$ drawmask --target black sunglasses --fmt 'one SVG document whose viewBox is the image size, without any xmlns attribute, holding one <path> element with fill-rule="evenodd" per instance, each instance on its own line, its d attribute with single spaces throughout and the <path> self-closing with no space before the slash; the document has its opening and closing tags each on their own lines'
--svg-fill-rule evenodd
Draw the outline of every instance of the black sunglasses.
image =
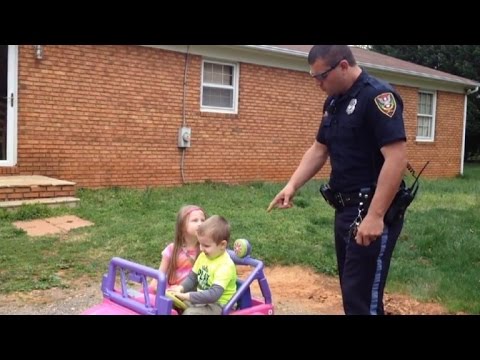
<svg viewBox="0 0 480 360">
<path fill-rule="evenodd" d="M 340 63 L 340 62 L 344 60 L 344 58 L 341 59 L 335 63 L 335 64 L 325 71 L 321 73 L 316 74 L 312 74 L 310 71 L 310 75 L 314 78 L 320 81 L 324 81 L 328 76 L 329 73 L 337 67 Z"/>
</svg>

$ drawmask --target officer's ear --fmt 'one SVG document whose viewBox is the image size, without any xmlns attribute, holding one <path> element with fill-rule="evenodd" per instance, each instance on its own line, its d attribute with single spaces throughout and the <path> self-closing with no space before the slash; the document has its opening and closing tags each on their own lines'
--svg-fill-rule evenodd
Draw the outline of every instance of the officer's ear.
<svg viewBox="0 0 480 360">
<path fill-rule="evenodd" d="M 344 70 L 347 69 L 349 66 L 348 60 L 344 59 L 339 63 L 339 65 L 343 71 Z"/>
</svg>

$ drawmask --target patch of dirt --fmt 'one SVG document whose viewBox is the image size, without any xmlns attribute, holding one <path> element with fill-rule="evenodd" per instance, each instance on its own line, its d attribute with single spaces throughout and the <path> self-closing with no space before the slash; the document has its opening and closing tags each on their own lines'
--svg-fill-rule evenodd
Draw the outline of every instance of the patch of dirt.
<svg viewBox="0 0 480 360">
<path fill-rule="evenodd" d="M 320 315 L 343 314 L 338 278 L 316 274 L 311 269 L 298 266 L 291 267 L 278 267 L 266 268 L 265 272 L 272 294 L 276 314 L 285 315 Z M 101 302 L 102 298 L 100 287 L 100 281 L 93 284 L 85 279 L 78 279 L 67 289 L 36 290 L 29 293 L 17 293 L 6 295 L 0 295 L 0 314 L 47 314 L 56 315 L 79 314 L 86 309 Z M 437 315 L 449 313 L 440 305 L 433 303 L 421 303 L 404 295 L 385 293 L 385 306 L 387 314 L 407 314 L 418 315 L 422 314 Z M 242 267 L 238 267 L 239 278 L 245 277 L 246 271 Z M 260 292 L 256 284 L 252 291 L 254 296 L 258 296 Z"/>
<path fill-rule="evenodd" d="M 268 281 L 272 294 L 273 301 L 275 305 L 275 313 L 286 315 L 293 314 L 306 315 L 310 314 L 321 315 L 337 315 L 344 314 L 338 278 L 318 274 L 306 267 L 294 266 L 292 267 L 274 267 L 265 269 L 265 275 Z M 433 315 L 448 314 L 447 310 L 437 303 L 422 303 L 405 295 L 384 293 L 385 313 L 393 315 Z M 238 274 L 243 279 L 246 269 L 238 268 Z M 254 287 L 253 294 L 257 296 L 261 293 L 258 287 Z"/>
<path fill-rule="evenodd" d="M 54 288 L 46 290 L 35 290 L 29 293 L 19 292 L 6 295 L 0 293 L 0 315 L 12 314 L 17 315 L 70 315 L 79 314 L 84 310 L 102 301 L 102 293 L 100 287 L 100 282 L 92 284 L 91 280 L 83 279 L 77 279 L 67 289 L 61 288 Z"/>
</svg>

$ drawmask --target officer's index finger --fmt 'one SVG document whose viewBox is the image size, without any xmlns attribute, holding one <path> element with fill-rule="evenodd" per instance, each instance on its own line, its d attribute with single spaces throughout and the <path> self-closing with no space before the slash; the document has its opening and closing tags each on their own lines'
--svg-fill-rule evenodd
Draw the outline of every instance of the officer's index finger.
<svg viewBox="0 0 480 360">
<path fill-rule="evenodd" d="M 271 202 L 267 209 L 267 212 L 270 212 L 275 204 L 275 200 Z"/>
</svg>

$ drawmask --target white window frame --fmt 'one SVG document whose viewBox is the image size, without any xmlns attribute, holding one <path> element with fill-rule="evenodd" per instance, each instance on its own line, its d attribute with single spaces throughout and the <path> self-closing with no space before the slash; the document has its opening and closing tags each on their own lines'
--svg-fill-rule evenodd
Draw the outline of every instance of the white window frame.
<svg viewBox="0 0 480 360">
<path fill-rule="evenodd" d="M 421 89 L 418 92 L 417 110 L 419 103 L 421 94 L 428 94 L 432 95 L 432 114 L 422 114 L 417 112 L 417 118 L 416 137 L 416 141 L 423 142 L 433 142 L 435 138 L 435 128 L 436 118 L 437 96 L 437 92 L 432 90 L 425 90 Z M 418 135 L 418 125 L 420 116 L 425 117 L 431 117 L 431 129 L 429 137 L 423 136 Z"/>
<path fill-rule="evenodd" d="M 202 112 L 213 112 L 217 113 L 238 114 L 238 94 L 239 72 L 239 64 L 237 63 L 222 62 L 222 61 L 207 59 L 202 59 L 201 78 L 200 105 Z M 205 63 L 209 63 L 213 64 L 224 65 L 233 67 L 233 86 L 214 84 L 208 83 L 204 83 L 204 73 Z M 233 93 L 232 96 L 233 102 L 232 107 L 228 107 L 204 106 L 203 103 L 203 93 L 204 87 L 216 88 L 227 89 L 231 89 Z"/>
</svg>

